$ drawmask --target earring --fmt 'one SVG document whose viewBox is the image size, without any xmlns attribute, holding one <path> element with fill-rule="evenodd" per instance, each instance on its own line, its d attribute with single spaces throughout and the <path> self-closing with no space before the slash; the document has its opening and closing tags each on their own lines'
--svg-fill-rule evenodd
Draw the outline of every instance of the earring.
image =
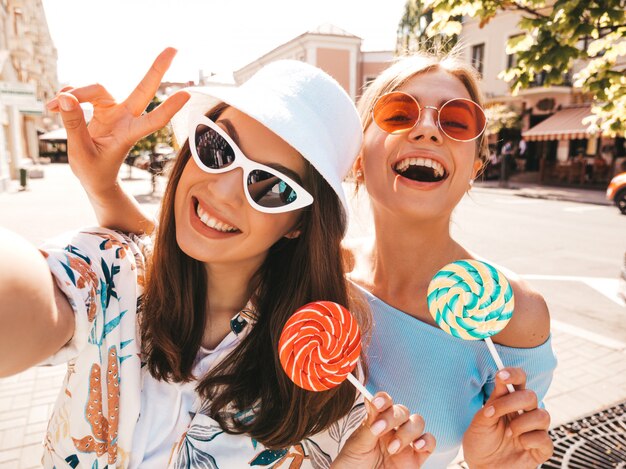
<svg viewBox="0 0 626 469">
<path fill-rule="evenodd" d="M 474 179 L 470 179 L 469 182 L 470 189 L 472 187 L 474 183 Z"/>
<path fill-rule="evenodd" d="M 358 179 L 362 178 L 363 177 L 363 173 L 360 169 L 356 171 L 355 177 Z"/>
</svg>

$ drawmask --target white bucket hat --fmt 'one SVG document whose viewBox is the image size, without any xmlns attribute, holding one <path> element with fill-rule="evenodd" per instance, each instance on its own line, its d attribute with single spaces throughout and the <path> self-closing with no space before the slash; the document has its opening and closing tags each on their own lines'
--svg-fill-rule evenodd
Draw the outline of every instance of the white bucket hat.
<svg viewBox="0 0 626 469">
<path fill-rule="evenodd" d="M 362 143 L 362 127 L 354 103 L 344 90 L 334 79 L 317 67 L 296 60 L 281 60 L 268 64 L 239 87 L 196 87 L 186 88 L 192 97 L 172 119 L 172 123 L 177 142 L 182 146 L 188 137 L 188 118 L 198 114 L 204 114 L 220 102 L 224 102 L 255 119 L 277 135 L 299 152 L 322 176 L 334 190 L 342 203 L 347 218 L 348 206 L 341 183 L 353 164 Z"/>
</svg>

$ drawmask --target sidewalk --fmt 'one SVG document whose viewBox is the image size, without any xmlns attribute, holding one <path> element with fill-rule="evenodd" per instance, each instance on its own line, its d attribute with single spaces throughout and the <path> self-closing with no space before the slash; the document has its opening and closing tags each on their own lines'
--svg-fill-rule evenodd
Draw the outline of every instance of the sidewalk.
<svg viewBox="0 0 626 469">
<path fill-rule="evenodd" d="M 626 400 L 626 343 L 611 341 L 559 324 L 553 324 L 553 345 L 559 361 L 552 386 L 545 400 L 546 407 L 551 413 L 553 427 Z M 65 374 L 65 365 L 60 366 L 34 368 L 10 378 L 0 379 L 0 469 L 25 469 L 38 467 L 42 451 L 41 443 L 48 419 Z M 65 164 L 44 165 L 45 178 L 29 180 L 29 191 L 18 192 L 18 184 L 14 181 L 8 192 L 0 193 L 0 226 L 11 229 L 25 236 L 35 244 L 41 243 L 47 235 L 53 235 L 65 230 L 95 223 L 95 218 L 79 185 Z M 522 185 L 513 182 L 508 190 L 496 187 L 498 182 L 476 183 L 476 191 L 499 191 L 520 196 L 603 204 L 608 204 L 601 191 Z M 153 213 L 157 211 L 159 198 L 151 196 L 149 174 L 135 168 L 132 181 L 126 181 L 126 186 Z M 159 188 L 163 187 L 164 180 L 159 179 Z M 127 168 L 123 167 L 122 174 L 126 175 Z"/>
<path fill-rule="evenodd" d="M 522 197 L 556 200 L 599 205 L 612 205 L 612 202 L 606 199 L 606 194 L 605 190 L 555 186 L 546 186 L 533 183 L 524 183 L 513 180 L 508 183 L 508 188 L 499 187 L 499 181 L 477 181 L 474 185 L 474 190 L 484 190 L 497 191 Z"/>
</svg>

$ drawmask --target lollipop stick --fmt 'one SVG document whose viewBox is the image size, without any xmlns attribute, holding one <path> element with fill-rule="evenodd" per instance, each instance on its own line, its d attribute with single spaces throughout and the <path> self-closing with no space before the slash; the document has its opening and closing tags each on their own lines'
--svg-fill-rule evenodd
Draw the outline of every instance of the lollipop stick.
<svg viewBox="0 0 626 469">
<path fill-rule="evenodd" d="M 371 402 L 373 400 L 373 396 L 363 385 L 360 381 L 350 373 L 348 373 L 347 377 L 348 379 L 364 396 L 366 398 Z"/>
<path fill-rule="evenodd" d="M 484 339 L 493 358 L 497 366 L 498 370 L 501 370 L 505 367 L 490 337 Z M 512 384 L 508 383 L 506 386 L 509 392 L 513 393 L 515 390 Z"/>
</svg>

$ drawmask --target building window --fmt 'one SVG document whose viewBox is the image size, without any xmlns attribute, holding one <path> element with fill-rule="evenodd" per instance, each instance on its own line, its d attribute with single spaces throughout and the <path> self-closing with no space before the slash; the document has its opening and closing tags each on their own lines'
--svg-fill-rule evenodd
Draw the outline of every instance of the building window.
<svg viewBox="0 0 626 469">
<path fill-rule="evenodd" d="M 485 44 L 483 43 L 472 47 L 472 66 L 477 70 L 479 74 L 483 75 L 484 54 Z"/>
<path fill-rule="evenodd" d="M 23 17 L 21 8 L 20 8 L 15 7 L 13 11 L 13 25 L 14 35 L 16 36 L 20 36 L 21 32 Z"/>
<path fill-rule="evenodd" d="M 512 68 L 516 66 L 517 64 L 517 54 L 513 53 L 514 54 L 507 54 L 507 68 Z M 516 34 L 518 35 L 510 36 L 508 42 L 509 42 L 517 38 L 520 38 L 525 35 L 521 34 Z"/>
</svg>

